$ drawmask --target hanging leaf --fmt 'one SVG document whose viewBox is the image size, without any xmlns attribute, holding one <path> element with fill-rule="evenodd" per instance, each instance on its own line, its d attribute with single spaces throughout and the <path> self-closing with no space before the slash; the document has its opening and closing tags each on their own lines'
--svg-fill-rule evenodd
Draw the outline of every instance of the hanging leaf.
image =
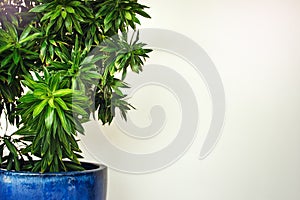
<svg viewBox="0 0 300 200">
<path fill-rule="evenodd" d="M 45 117 L 45 124 L 47 129 L 49 130 L 51 127 L 53 123 L 54 113 L 54 108 L 50 107 L 48 107 L 47 110 Z"/>
</svg>

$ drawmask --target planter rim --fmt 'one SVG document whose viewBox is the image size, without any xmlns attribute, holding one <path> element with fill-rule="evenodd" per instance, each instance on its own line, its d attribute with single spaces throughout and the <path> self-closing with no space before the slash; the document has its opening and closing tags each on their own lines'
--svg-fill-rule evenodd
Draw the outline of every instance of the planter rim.
<svg viewBox="0 0 300 200">
<path fill-rule="evenodd" d="M 22 171 L 9 170 L 2 168 L 0 168 L 0 173 L 3 173 L 7 175 L 9 174 L 21 176 L 67 176 L 78 175 L 82 175 L 90 173 L 92 173 L 106 169 L 108 168 L 105 165 L 91 162 L 81 162 L 81 164 L 86 165 L 92 166 L 96 167 L 92 169 L 87 169 L 82 171 L 78 171 L 58 172 L 50 172 L 42 173 L 38 172 Z"/>
</svg>

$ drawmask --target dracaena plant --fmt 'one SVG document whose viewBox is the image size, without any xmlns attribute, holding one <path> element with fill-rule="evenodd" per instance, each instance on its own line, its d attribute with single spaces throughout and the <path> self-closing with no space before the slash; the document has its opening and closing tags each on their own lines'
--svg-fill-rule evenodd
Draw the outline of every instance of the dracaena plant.
<svg viewBox="0 0 300 200">
<path fill-rule="evenodd" d="M 6 123 L 0 124 L 3 132 L 0 136 L 0 167 L 4 167 L 10 170 L 26 170 L 36 172 L 53 172 L 73 170 L 84 170 L 78 158 L 81 158 L 81 151 L 78 145 L 77 134 L 84 134 L 83 123 L 87 122 L 92 115 L 104 124 L 111 124 L 117 108 L 125 119 L 127 111 L 133 107 L 128 103 L 121 89 L 128 87 L 124 80 L 128 70 L 138 73 L 142 70 L 144 62 L 151 50 L 146 48 L 144 43 L 140 42 L 138 32 L 128 37 L 127 31 L 131 29 L 136 30 L 136 24 L 140 24 L 139 17 L 151 18 L 144 10 L 148 7 L 139 3 L 135 0 L 77 0 L 57 0 L 53 1 L 45 0 L 5 0 L 0 2 L 0 113 L 6 122 L 17 127 L 17 131 L 10 134 L 5 131 Z"/>
</svg>

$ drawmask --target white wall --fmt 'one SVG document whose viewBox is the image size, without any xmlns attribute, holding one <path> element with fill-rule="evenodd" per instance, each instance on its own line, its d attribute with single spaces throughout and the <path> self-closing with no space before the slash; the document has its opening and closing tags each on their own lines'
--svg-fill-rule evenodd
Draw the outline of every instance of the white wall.
<svg viewBox="0 0 300 200">
<path fill-rule="evenodd" d="M 300 2 L 295 0 L 165 0 L 144 0 L 140 2 L 150 6 L 151 20 L 142 20 L 143 27 L 170 29 L 186 35 L 203 47 L 214 62 L 222 78 L 226 93 L 227 101 L 226 121 L 222 137 L 212 154 L 204 160 L 198 160 L 199 151 L 204 139 L 202 131 L 207 128 L 205 124 L 199 130 L 199 134 L 191 148 L 177 163 L 159 172 L 141 175 L 126 174 L 110 170 L 109 200 L 168 200 L 200 200 L 281 200 L 285 199 L 294 200 L 300 199 L 300 125 L 299 121 L 300 111 L 300 81 L 299 77 L 300 69 Z"/>
<path fill-rule="evenodd" d="M 176 31 L 187 36 L 195 41 L 204 48 L 215 64 L 223 81 L 227 100 L 227 107 L 226 120 L 222 136 L 213 152 L 205 160 L 198 160 L 199 153 L 209 124 L 210 116 L 210 103 L 208 94 L 200 79 L 196 93 L 199 100 L 199 107 L 201 118 L 198 135 L 190 149 L 175 164 L 158 172 L 139 175 L 128 174 L 109 170 L 109 200 L 223 200 L 300 200 L 300 125 L 298 121 L 300 117 L 300 81 L 299 77 L 300 69 L 300 1 L 296 0 L 162 0 L 142 0 L 141 2 L 150 6 L 149 13 L 153 16 L 151 20 L 142 20 L 142 28 L 161 28 Z M 172 127 L 168 126 L 163 135 L 150 141 L 132 141 L 112 132 L 106 135 L 112 142 L 129 151 L 141 153 L 154 151 L 170 142 L 174 136 Z M 136 96 L 133 101 L 140 109 L 130 115 L 141 125 L 149 123 L 143 113 L 143 106 L 157 99 L 157 95 L 145 100 L 142 95 L 149 95 L 149 90 Z M 165 55 L 154 52 L 148 63 L 160 62 L 167 65 L 173 65 L 178 71 L 178 61 L 170 59 Z M 171 113 L 167 113 L 168 120 L 172 123 L 177 120 L 178 109 L 171 109 Z M 195 75 L 190 71 L 181 69 L 187 78 Z M 87 159 L 93 160 L 93 153 L 87 153 Z M 192 83 L 198 80 L 188 80 Z M 161 96 L 169 98 L 168 94 Z"/>
</svg>

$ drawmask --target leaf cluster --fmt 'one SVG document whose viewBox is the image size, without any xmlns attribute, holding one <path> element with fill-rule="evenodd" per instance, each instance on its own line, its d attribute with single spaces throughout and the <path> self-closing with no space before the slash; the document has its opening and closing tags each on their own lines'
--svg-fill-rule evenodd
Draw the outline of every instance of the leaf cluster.
<svg viewBox="0 0 300 200">
<path fill-rule="evenodd" d="M 11 135 L 0 136 L 0 165 L 10 170 L 29 170 L 37 172 L 53 172 L 73 170 L 83 170 L 79 161 L 81 151 L 78 145 L 77 134 L 84 134 L 82 123 L 88 121 L 90 116 L 96 116 L 104 124 L 111 123 L 118 108 L 126 120 L 126 112 L 134 107 L 128 103 L 122 89 L 128 87 L 124 80 L 129 69 L 136 73 L 141 72 L 145 60 L 152 50 L 145 48 L 146 44 L 139 42 L 139 33 L 137 32 L 130 36 L 126 32 L 130 29 L 135 30 L 137 24 L 141 24 L 138 17 L 151 18 L 144 10 L 148 7 L 139 3 L 135 0 L 84 0 L 53 0 L 24 0 L 20 1 L 14 0 L 0 2 L 0 113 L 4 113 L 8 122 L 17 126 L 19 130 Z"/>
</svg>

